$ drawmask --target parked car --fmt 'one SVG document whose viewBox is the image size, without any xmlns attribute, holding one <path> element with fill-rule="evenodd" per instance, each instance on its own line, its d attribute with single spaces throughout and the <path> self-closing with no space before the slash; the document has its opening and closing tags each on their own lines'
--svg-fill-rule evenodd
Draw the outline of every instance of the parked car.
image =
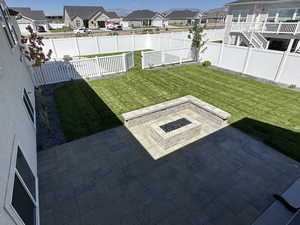
<svg viewBox="0 0 300 225">
<path fill-rule="evenodd" d="M 79 28 L 73 31 L 75 32 L 73 33 L 78 34 L 91 34 L 92 32 L 92 31 L 86 28 Z"/>
<path fill-rule="evenodd" d="M 109 22 L 106 24 L 106 28 L 110 30 L 122 30 L 123 28 L 121 27 L 123 26 L 117 23 Z"/>
<path fill-rule="evenodd" d="M 43 27 L 45 26 L 37 26 L 37 32 L 42 33 L 42 32 L 46 32 L 45 28 Z"/>
</svg>

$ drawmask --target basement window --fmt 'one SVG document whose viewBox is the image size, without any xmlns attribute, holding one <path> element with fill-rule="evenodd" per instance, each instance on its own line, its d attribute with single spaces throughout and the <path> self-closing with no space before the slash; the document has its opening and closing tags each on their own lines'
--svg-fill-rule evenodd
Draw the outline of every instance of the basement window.
<svg viewBox="0 0 300 225">
<path fill-rule="evenodd" d="M 36 199 L 35 201 L 36 191 L 35 187 L 36 183 L 36 180 L 19 146 L 17 151 L 16 169 L 13 190 L 12 202 L 11 203 L 14 209 L 18 215 L 25 224 L 32 225 L 36 225 Z"/>
</svg>

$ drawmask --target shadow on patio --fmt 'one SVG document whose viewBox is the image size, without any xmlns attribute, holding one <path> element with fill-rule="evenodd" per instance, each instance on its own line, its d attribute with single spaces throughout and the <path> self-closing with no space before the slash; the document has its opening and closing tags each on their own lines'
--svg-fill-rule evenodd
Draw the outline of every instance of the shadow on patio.
<svg viewBox="0 0 300 225">
<path fill-rule="evenodd" d="M 42 224 L 103 225 L 146 225 L 151 224 L 160 225 L 190 225 L 194 224 L 217 225 L 250 225 L 274 200 L 272 194 L 282 192 L 300 176 L 300 167 L 298 163 L 236 129 L 234 127 L 246 128 L 254 125 L 263 128 L 262 132 L 281 129 L 276 127 L 246 118 L 181 149 L 167 156 L 155 161 L 151 157 L 128 131 L 125 127 L 121 126 L 98 133 L 39 153 L 38 160 L 41 220 Z M 277 132 L 281 134 L 288 132 L 283 130 Z M 102 119 L 106 119 L 107 112 Z"/>
</svg>

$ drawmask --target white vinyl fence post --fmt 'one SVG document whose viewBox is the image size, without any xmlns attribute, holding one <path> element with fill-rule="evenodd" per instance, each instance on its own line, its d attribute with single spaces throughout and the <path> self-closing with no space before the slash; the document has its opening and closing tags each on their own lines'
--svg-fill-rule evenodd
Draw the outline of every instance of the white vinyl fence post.
<svg viewBox="0 0 300 225">
<path fill-rule="evenodd" d="M 221 46 L 219 55 L 218 59 L 217 66 L 220 66 L 222 62 L 224 49 L 225 45 L 224 41 L 223 41 Z"/>
<path fill-rule="evenodd" d="M 51 39 L 52 48 L 54 53 L 55 58 L 59 58 L 58 57 L 55 44 L 53 39 Z"/>
<path fill-rule="evenodd" d="M 78 39 L 79 38 L 75 37 L 75 43 L 78 57 L 79 55 L 80 57 L 80 51 L 79 46 Z"/>
<path fill-rule="evenodd" d="M 123 72 L 127 72 L 126 58 L 126 53 L 123 53 L 122 56 L 123 70 Z"/>
<path fill-rule="evenodd" d="M 115 49 L 116 47 L 115 51 L 118 52 L 119 52 L 119 39 L 117 35 L 115 37 Z"/>
<path fill-rule="evenodd" d="M 97 53 L 100 54 L 100 46 L 98 41 L 98 37 L 97 36 L 93 37 L 95 38 L 97 49 Z"/>
<path fill-rule="evenodd" d="M 278 69 L 274 78 L 274 81 L 277 82 L 279 81 L 282 73 L 283 72 L 287 57 L 289 56 L 289 52 L 287 51 L 285 51 L 280 62 Z"/>
<path fill-rule="evenodd" d="M 145 60 L 144 56 L 144 52 L 142 50 L 141 55 L 142 65 L 142 69 L 145 69 L 145 65 L 144 60 Z"/>
<path fill-rule="evenodd" d="M 132 41 L 132 48 L 131 48 L 133 52 L 135 49 L 135 36 L 133 33 L 131 37 Z"/>
<path fill-rule="evenodd" d="M 96 57 L 96 59 L 98 67 L 98 72 L 99 76 L 102 76 L 103 75 L 102 72 L 101 68 L 100 57 Z"/>
<path fill-rule="evenodd" d="M 246 57 L 242 71 L 243 74 L 246 74 L 249 62 L 249 60 L 251 56 L 252 50 L 254 48 L 248 47 L 248 49 Z"/>
</svg>

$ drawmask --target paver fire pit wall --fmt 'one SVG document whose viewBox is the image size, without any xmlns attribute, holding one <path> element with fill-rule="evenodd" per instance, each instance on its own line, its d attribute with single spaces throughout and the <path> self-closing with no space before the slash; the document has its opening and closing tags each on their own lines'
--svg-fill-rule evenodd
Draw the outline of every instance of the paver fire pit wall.
<svg viewBox="0 0 300 225">
<path fill-rule="evenodd" d="M 187 96 L 130 112 L 123 114 L 125 125 L 146 150 L 155 160 L 167 155 L 206 136 L 219 130 L 228 125 L 227 122 L 230 117 L 230 114 L 192 96 Z"/>
<path fill-rule="evenodd" d="M 198 111 L 203 115 L 209 120 L 214 122 L 219 125 L 227 122 L 231 116 L 230 114 L 193 96 L 188 95 L 188 96 L 183 97 L 165 102 L 155 105 L 147 107 L 137 110 L 122 114 L 126 128 L 127 127 L 135 126 L 149 121 L 157 119 L 162 116 L 171 113 L 181 110 L 189 108 Z"/>
</svg>

